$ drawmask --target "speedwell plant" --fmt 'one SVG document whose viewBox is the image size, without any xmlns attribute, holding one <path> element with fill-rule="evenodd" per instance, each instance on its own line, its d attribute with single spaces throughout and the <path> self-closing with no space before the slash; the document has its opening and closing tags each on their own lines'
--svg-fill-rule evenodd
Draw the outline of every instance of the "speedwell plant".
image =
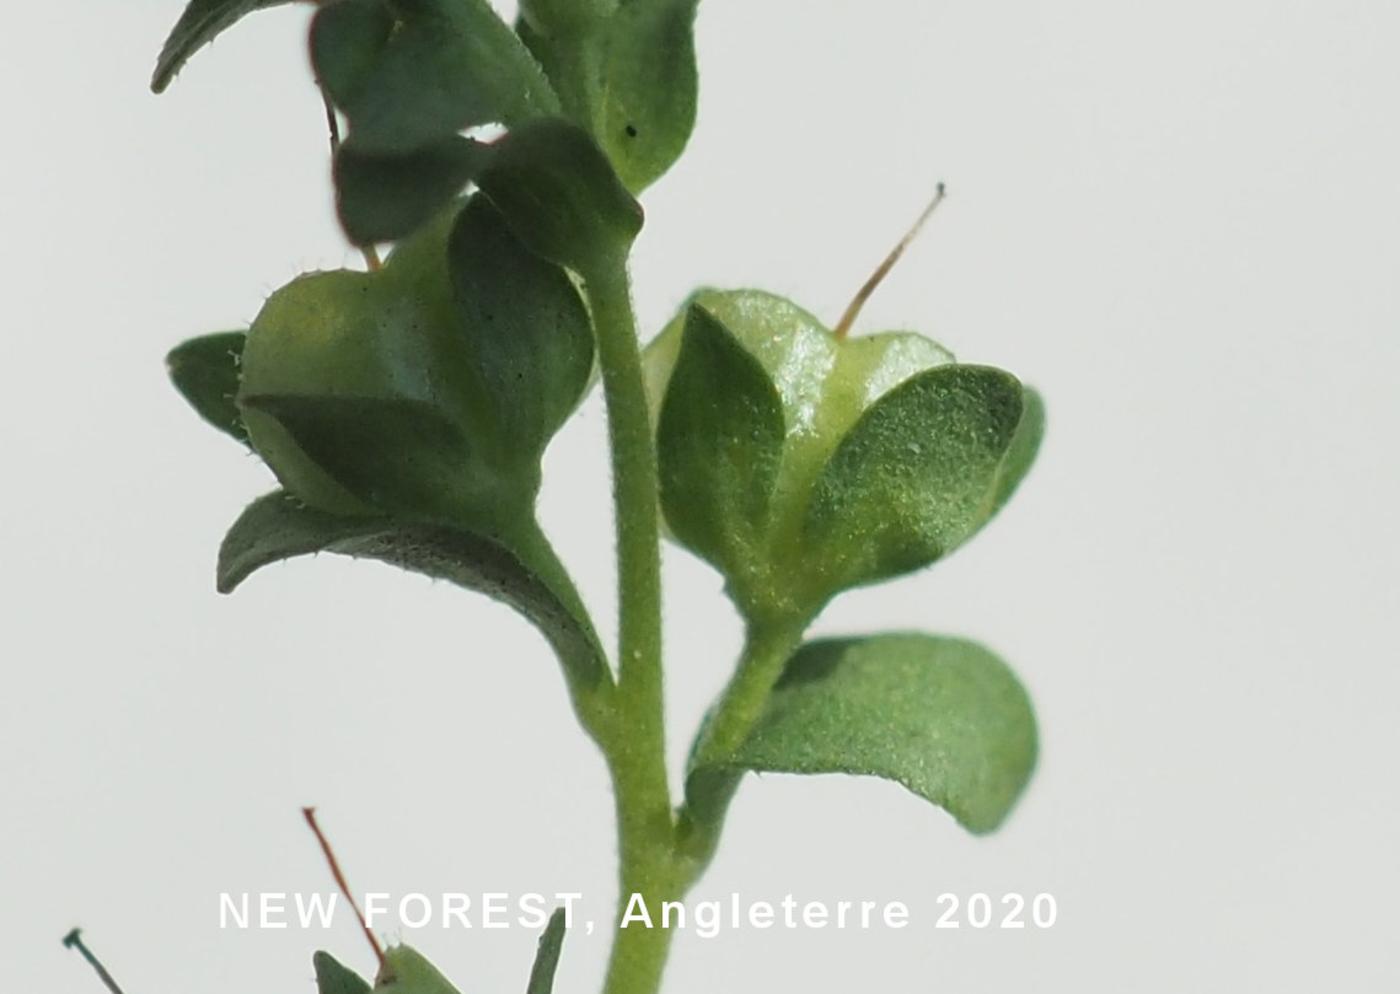
<svg viewBox="0 0 1400 994">
<path fill-rule="evenodd" d="M 700 289 L 643 351 L 630 305 L 628 258 L 644 217 L 636 198 L 679 158 L 694 125 L 697 85 L 693 33 L 698 0 L 523 0 L 511 26 L 484 0 L 326 0 L 311 21 L 309 51 L 331 124 L 339 220 L 367 268 L 304 274 L 271 295 L 250 328 L 193 339 L 170 353 L 172 379 L 200 415 L 265 460 L 282 487 L 252 502 L 219 549 L 218 588 L 228 593 L 266 564 L 321 551 L 379 560 L 501 599 L 535 625 L 556 653 L 580 723 L 604 755 L 615 787 L 621 892 L 655 907 L 686 895 L 714 856 L 729 805 L 747 771 L 884 776 L 946 810 L 972 833 L 992 832 L 1008 814 L 1034 767 L 1037 731 L 1028 699 L 1010 670 L 985 647 L 959 638 L 904 632 L 804 641 L 805 631 L 835 596 L 926 567 L 964 543 L 996 514 L 1031 466 L 1043 427 L 1036 394 L 1002 369 L 959 362 L 943 347 L 913 332 L 848 335 L 857 306 L 833 330 L 791 301 L 754 289 Z M 543 451 L 588 391 L 598 369 L 608 410 L 620 589 L 620 644 L 609 652 L 535 515 Z M 748 632 L 742 657 L 695 739 L 678 796 L 665 766 L 659 552 L 663 517 L 669 537 L 718 569 Z M 163 91 L 191 54 L 244 15 L 288 0 L 192 0 L 162 50 L 152 86 Z M 670 932 L 619 927 L 604 988 L 607 994 L 647 994 L 659 990 Z M 386 951 L 373 987 L 403 994 L 453 994 L 455 987 L 409 946 Z M 320 994 L 365 994 L 370 984 L 321 952 L 314 958 Z M 528 990 L 548 994 L 563 935 L 557 918 L 545 935 Z"/>
</svg>

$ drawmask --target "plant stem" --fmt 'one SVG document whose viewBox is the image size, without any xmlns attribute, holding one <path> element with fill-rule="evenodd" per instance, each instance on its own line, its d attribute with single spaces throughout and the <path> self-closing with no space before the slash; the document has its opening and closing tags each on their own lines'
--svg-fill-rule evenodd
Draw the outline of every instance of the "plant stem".
<svg viewBox="0 0 1400 994">
<path fill-rule="evenodd" d="M 727 758 L 735 752 L 756 725 L 787 662 L 801 641 L 807 622 L 803 621 L 751 624 L 740 661 L 731 680 L 714 709 L 696 755 L 696 767 Z M 730 803 L 741 776 L 737 772 L 714 786 L 699 811 L 689 801 L 681 808 L 677 829 L 677 848 L 687 864 L 687 880 L 693 882 L 702 873 L 713 857 Z"/>
<path fill-rule="evenodd" d="M 657 465 L 627 274 L 622 264 L 604 264 L 586 275 L 585 282 L 597 332 L 599 355 L 608 414 L 616 515 L 619 597 L 619 684 L 651 704 L 660 705 L 661 611 Z M 660 718 L 659 706 L 654 716 Z"/>
<path fill-rule="evenodd" d="M 619 925 L 632 894 L 641 895 L 651 908 L 678 895 L 674 821 L 666 769 L 661 651 L 661 601 L 656 454 L 642 375 L 641 357 L 625 265 L 618 261 L 583 274 L 596 328 L 609 425 L 618 552 L 619 616 L 618 672 L 613 727 L 602 743 L 614 784 L 619 842 Z M 605 994 L 651 994 L 658 990 L 671 936 L 666 929 L 634 928 L 618 930 L 605 986 Z"/>
</svg>

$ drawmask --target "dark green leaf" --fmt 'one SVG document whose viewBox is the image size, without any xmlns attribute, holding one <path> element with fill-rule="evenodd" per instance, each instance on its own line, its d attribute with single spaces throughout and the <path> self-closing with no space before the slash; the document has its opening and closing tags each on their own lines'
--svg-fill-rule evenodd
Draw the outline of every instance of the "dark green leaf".
<svg viewBox="0 0 1400 994">
<path fill-rule="evenodd" d="M 318 994 L 369 994 L 371 985 L 357 974 L 342 965 L 326 952 L 318 951 L 313 958 Z"/>
<path fill-rule="evenodd" d="M 520 0 L 519 7 L 523 18 L 537 30 L 565 34 L 577 32 L 592 24 L 596 24 L 606 20 L 619 5 L 619 0 Z"/>
<path fill-rule="evenodd" d="M 567 272 L 527 250 L 508 227 L 498 210 L 485 197 L 476 196 L 461 213 L 449 241 L 448 254 L 454 297 L 485 405 L 492 411 L 492 433 L 501 439 L 508 457 L 535 465 L 548 441 L 576 408 L 589 383 L 593 364 L 594 342 L 589 313 Z"/>
<path fill-rule="evenodd" d="M 764 573 L 769 526 L 769 505 L 783 453 L 785 426 L 780 397 L 762 366 L 709 311 L 697 303 L 690 308 L 680 351 L 661 411 L 657 435 L 662 505 L 670 527 L 680 541 L 719 567 L 733 583 L 746 588 Z"/>
<path fill-rule="evenodd" d="M 1014 377 L 997 369 L 958 364 L 936 367 L 909 379 L 877 401 L 843 439 L 815 485 L 804 528 L 805 545 L 823 568 L 822 584 L 831 592 L 915 570 L 947 554 L 990 517 L 997 475 L 1021 416 L 1021 387 Z"/>
<path fill-rule="evenodd" d="M 535 2 L 523 4 L 517 30 L 550 79 L 568 116 L 595 136 L 629 190 L 637 194 L 666 172 L 683 151 L 695 123 L 698 84 L 693 30 L 698 0 L 628 0 L 624 3 Z"/>
<path fill-rule="evenodd" d="M 191 0 L 166 41 L 158 58 L 151 85 L 156 94 L 163 92 L 177 73 L 196 51 L 248 14 L 258 10 L 293 2 L 293 0 Z"/>
<path fill-rule="evenodd" d="M 334 101 L 350 119 L 353 138 L 365 153 L 401 154 L 414 151 L 471 127 L 491 123 L 514 124 L 536 116 L 557 113 L 559 104 L 537 63 L 514 32 L 500 19 L 487 0 L 400 0 L 389 8 L 400 15 L 392 33 L 380 44 L 369 14 L 339 10 L 347 2 L 361 7 L 366 0 L 340 0 L 319 13 L 313 31 L 313 60 Z M 354 56 L 342 56 L 342 46 L 347 46 Z"/>
<path fill-rule="evenodd" d="M 250 443 L 235 400 L 239 388 L 240 376 L 239 368 L 246 336 L 244 332 L 236 331 L 204 336 L 187 341 L 170 352 L 166 359 L 168 373 L 176 388 L 202 418 L 212 425 L 246 445 Z"/>
<path fill-rule="evenodd" d="M 993 502 L 993 513 L 998 512 L 1012 496 L 1035 461 L 1045 430 L 1045 414 L 1044 403 L 1038 392 L 1028 387 L 1023 387 L 1023 408 L 1019 424 L 999 470 Z"/>
<path fill-rule="evenodd" d="M 392 994 L 458 994 L 456 988 L 424 957 L 411 947 L 400 945 L 385 949 L 385 961 L 376 980 L 374 990 Z"/>
<path fill-rule="evenodd" d="M 482 191 L 496 204 L 516 234 L 532 251 L 555 263 L 583 271 L 624 258 L 642 225 L 642 209 L 628 192 L 595 142 L 579 128 L 557 119 L 541 119 L 518 127 L 494 145 L 492 160 L 477 179 Z"/>
<path fill-rule="evenodd" d="M 631 0 L 622 4 L 609 23 L 604 43 L 605 59 L 602 70 L 601 104 L 598 115 L 599 139 L 627 188 L 638 193 L 664 174 L 682 154 L 695 124 L 698 88 L 694 28 L 698 0 Z"/>
<path fill-rule="evenodd" d="M 541 535 L 514 541 L 515 552 L 497 541 L 466 530 L 432 524 L 407 524 L 382 518 L 346 517 L 309 508 L 279 491 L 250 504 L 230 530 L 219 552 L 218 590 L 229 594 L 257 569 L 286 559 L 323 552 L 373 559 L 483 593 L 512 606 L 539 629 L 568 668 L 571 676 L 589 686 L 605 674 L 604 654 L 579 599 Z"/>
<path fill-rule="evenodd" d="M 366 397 L 281 395 L 261 394 L 241 397 L 242 409 L 258 411 L 273 418 L 308 456 L 338 484 L 368 506 L 390 514 L 404 514 L 453 519 L 469 504 L 464 496 L 469 481 L 462 480 L 462 468 L 469 457 L 468 441 L 459 428 L 427 403 L 412 400 Z"/>
<path fill-rule="evenodd" d="M 597 110 L 598 94 L 602 87 L 601 66 L 603 59 L 601 42 L 606 22 L 579 19 L 559 25 L 546 26 L 542 19 L 530 16 L 530 7 L 523 4 L 515 25 L 517 34 L 539 64 L 558 96 L 562 116 L 583 128 L 590 134 L 597 134 Z"/>
<path fill-rule="evenodd" d="M 318 81 L 330 99 L 342 107 L 361 99 L 397 23 L 396 17 L 384 0 L 336 0 L 323 5 L 312 23 L 309 40 L 311 57 Z"/>
<path fill-rule="evenodd" d="M 966 829 L 979 834 L 993 831 L 1005 819 L 1030 777 L 1037 755 L 1036 724 L 1028 697 L 1007 666 L 985 648 L 967 641 L 916 634 L 893 634 L 862 638 L 823 640 L 805 644 L 790 661 L 759 722 L 734 756 L 711 758 L 708 766 L 693 770 L 687 789 L 693 803 L 704 809 L 704 792 L 718 790 L 739 771 L 809 774 L 837 773 L 875 776 L 892 780 L 950 812 Z"/>
<path fill-rule="evenodd" d="M 353 137 L 342 146 L 334 161 L 338 214 L 350 241 L 360 245 L 403 239 L 429 221 L 457 197 L 482 166 L 489 154 L 487 146 L 455 134 L 406 154 L 391 155 L 364 153 Z"/>
<path fill-rule="evenodd" d="M 554 979 L 565 934 L 565 911 L 561 908 L 553 913 L 541 938 L 525 994 L 552 994 Z"/>
</svg>

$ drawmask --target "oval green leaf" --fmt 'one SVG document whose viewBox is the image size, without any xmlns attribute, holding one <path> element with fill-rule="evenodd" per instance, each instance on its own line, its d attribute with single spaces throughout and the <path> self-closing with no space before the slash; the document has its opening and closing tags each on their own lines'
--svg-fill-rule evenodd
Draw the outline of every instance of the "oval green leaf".
<svg viewBox="0 0 1400 994">
<path fill-rule="evenodd" d="M 718 567 L 739 588 L 746 589 L 764 577 L 770 504 L 783 453 L 785 426 L 781 400 L 763 367 L 713 314 L 697 303 L 688 312 L 682 345 L 660 412 L 657 436 L 662 507 L 671 530 L 682 543 Z"/>
<path fill-rule="evenodd" d="M 959 545 L 992 515 L 998 476 L 1022 414 L 1021 386 L 1013 376 L 995 368 L 957 364 L 933 368 L 902 383 L 869 408 L 840 444 L 816 482 L 803 530 L 803 546 L 822 566 L 819 582 L 831 592 L 899 575 L 932 563 Z"/>
<path fill-rule="evenodd" d="M 789 662 L 757 725 L 733 756 L 712 758 L 691 772 L 686 791 L 693 807 L 704 812 L 710 795 L 727 787 L 744 771 L 803 774 L 849 774 L 890 779 L 945 810 L 970 831 L 979 835 L 996 829 L 1007 816 L 1029 780 L 1037 758 L 1036 722 L 1028 696 L 1008 667 L 987 649 L 966 640 L 917 634 L 888 634 L 869 637 L 823 640 L 806 643 Z"/>
<path fill-rule="evenodd" d="M 694 35 L 697 0 L 589 0 L 569 2 L 523 2 L 516 30 L 547 73 L 567 116 L 594 135 L 628 189 L 638 194 L 665 173 L 681 155 L 694 128 L 698 87 Z"/>
<path fill-rule="evenodd" d="M 603 42 L 602 86 L 598 120 L 598 138 L 626 186 L 637 194 L 665 174 L 683 153 L 695 125 L 698 88 L 694 31 L 698 0 L 632 0 L 621 5 L 610 21 Z"/>
</svg>

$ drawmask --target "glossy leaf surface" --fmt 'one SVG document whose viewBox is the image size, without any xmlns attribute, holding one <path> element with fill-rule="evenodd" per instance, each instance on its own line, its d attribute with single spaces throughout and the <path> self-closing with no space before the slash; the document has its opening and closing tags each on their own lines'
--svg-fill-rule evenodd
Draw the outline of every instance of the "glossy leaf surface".
<svg viewBox="0 0 1400 994">
<path fill-rule="evenodd" d="M 203 336 L 183 343 L 168 354 L 166 362 L 168 374 L 179 392 L 205 421 L 244 444 L 250 443 L 235 399 L 239 389 L 240 373 L 239 367 L 246 337 L 244 332 L 234 331 Z"/>
<path fill-rule="evenodd" d="M 433 524 L 408 524 L 383 518 L 346 517 L 310 508 L 284 493 L 276 491 L 250 504 L 232 527 L 220 547 L 217 583 L 220 592 L 230 593 L 258 569 L 280 561 L 323 552 L 372 559 L 484 593 L 515 608 L 541 631 L 575 678 L 590 686 L 606 673 L 603 652 L 577 594 L 541 536 L 514 541 L 514 548 L 468 530 Z"/>
<path fill-rule="evenodd" d="M 705 810 L 705 792 L 725 789 L 726 779 L 744 771 L 805 774 L 837 773 L 873 776 L 891 780 L 950 812 L 967 830 L 981 834 L 1000 826 L 1029 780 L 1037 755 L 1036 723 L 1027 694 L 1007 666 L 987 649 L 969 641 L 916 634 L 890 634 L 863 638 L 821 640 L 805 644 L 790 661 L 757 726 L 732 756 L 712 758 L 709 765 L 692 771 L 687 790 L 698 810 Z"/>
</svg>

